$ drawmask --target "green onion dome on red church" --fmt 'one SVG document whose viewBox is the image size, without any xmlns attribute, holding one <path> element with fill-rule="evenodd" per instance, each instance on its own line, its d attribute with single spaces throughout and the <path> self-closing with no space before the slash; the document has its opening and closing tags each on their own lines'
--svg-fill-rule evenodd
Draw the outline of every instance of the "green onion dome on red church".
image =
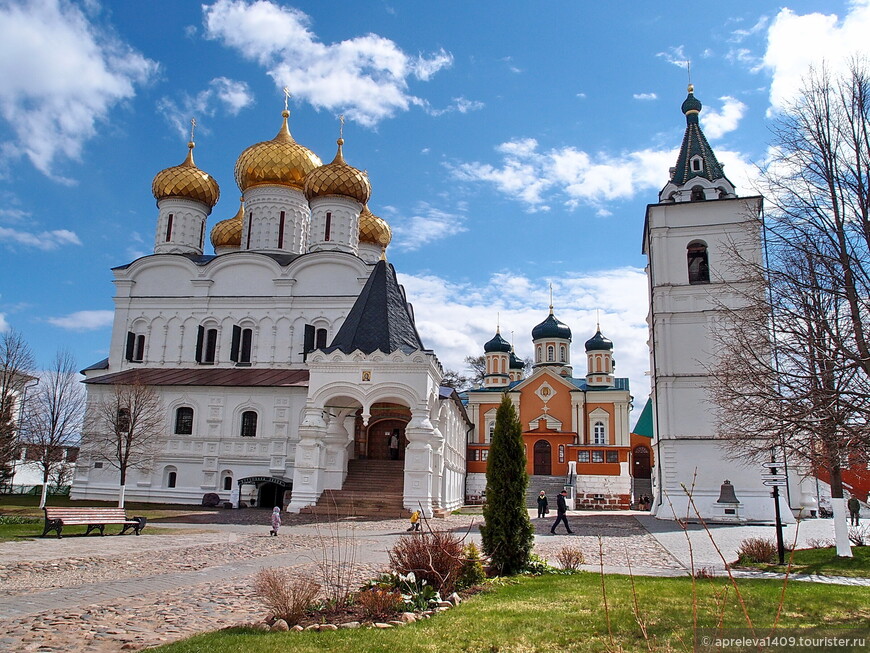
<svg viewBox="0 0 870 653">
<path fill-rule="evenodd" d="M 235 168 L 235 179 L 242 193 L 253 186 L 270 184 L 288 186 L 301 191 L 304 186 L 305 177 L 311 172 L 322 165 L 322 161 L 312 151 L 296 142 L 290 132 L 288 124 L 289 110 L 282 111 L 283 123 L 277 135 L 271 140 L 257 143 L 244 150 L 237 160 Z"/>
<path fill-rule="evenodd" d="M 510 344 L 501 336 L 498 330 L 493 338 L 484 345 L 484 350 L 486 353 L 501 352 L 506 353 L 511 352 L 512 348 Z"/>
<path fill-rule="evenodd" d="M 593 337 L 585 342 L 585 349 L 587 352 L 592 351 L 613 351 L 613 343 L 607 338 L 602 335 L 600 329 L 598 329 Z"/>
<path fill-rule="evenodd" d="M 550 312 L 547 318 L 542 322 L 534 327 L 532 331 L 532 339 L 537 340 L 545 338 L 557 338 L 571 341 L 572 335 L 569 327 L 554 317 L 552 305 L 550 307 Z"/>
<path fill-rule="evenodd" d="M 513 370 L 525 370 L 525 362 L 516 355 L 512 347 L 511 349 L 509 363 L 509 368 Z"/>
<path fill-rule="evenodd" d="M 348 197 L 354 199 L 365 206 L 371 195 L 371 186 L 367 174 L 347 164 L 344 159 L 342 148 L 345 140 L 340 137 L 337 141 L 338 148 L 334 160 L 313 170 L 305 177 L 304 188 L 306 199 L 311 200 L 318 197 L 333 195 Z"/>
<path fill-rule="evenodd" d="M 194 141 L 189 141 L 188 146 L 188 155 L 182 164 L 164 169 L 157 173 L 152 182 L 152 192 L 155 199 L 159 201 L 168 198 L 175 198 L 193 200 L 207 205 L 209 214 L 220 197 L 220 189 L 213 177 L 196 166 L 193 157 Z"/>
</svg>

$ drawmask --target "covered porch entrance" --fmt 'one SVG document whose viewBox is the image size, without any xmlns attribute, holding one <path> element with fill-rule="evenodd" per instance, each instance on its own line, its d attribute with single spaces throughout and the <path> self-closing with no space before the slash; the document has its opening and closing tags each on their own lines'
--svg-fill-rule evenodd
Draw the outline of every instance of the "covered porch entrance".
<svg viewBox="0 0 870 653">
<path fill-rule="evenodd" d="M 408 442 L 405 432 L 406 427 L 411 418 L 411 413 L 408 407 L 398 404 L 380 403 L 372 406 L 368 426 L 364 425 L 360 413 L 357 414 L 355 433 L 355 454 L 357 459 L 384 460 L 390 460 L 394 459 L 389 447 L 393 434 L 397 435 L 398 449 L 395 460 L 404 460 L 405 452 Z"/>
<path fill-rule="evenodd" d="M 240 498 L 246 496 L 242 486 L 255 485 L 255 492 L 249 501 L 249 506 L 272 509 L 277 506 L 283 509 L 285 493 L 292 489 L 292 481 L 281 477 L 259 476 L 253 476 L 238 479 L 238 494 Z M 233 507 L 239 507 L 237 500 Z"/>
</svg>

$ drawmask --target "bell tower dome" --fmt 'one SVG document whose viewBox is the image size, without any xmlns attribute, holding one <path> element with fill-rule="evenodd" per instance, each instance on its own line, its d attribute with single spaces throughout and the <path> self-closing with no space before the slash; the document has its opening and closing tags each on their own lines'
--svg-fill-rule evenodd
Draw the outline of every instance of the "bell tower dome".
<svg viewBox="0 0 870 653">
<path fill-rule="evenodd" d="M 484 377 L 484 387 L 489 388 L 505 387 L 509 385 L 511 381 L 510 372 L 510 361 L 511 345 L 501 336 L 498 328 L 494 337 L 484 345 L 485 358 L 486 362 L 486 373 Z"/>
</svg>

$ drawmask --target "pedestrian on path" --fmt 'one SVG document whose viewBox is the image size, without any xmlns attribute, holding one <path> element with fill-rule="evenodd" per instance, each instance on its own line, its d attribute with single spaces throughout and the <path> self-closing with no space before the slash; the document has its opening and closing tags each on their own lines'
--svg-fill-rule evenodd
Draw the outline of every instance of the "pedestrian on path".
<svg viewBox="0 0 870 653">
<path fill-rule="evenodd" d="M 548 505 L 548 501 L 544 490 L 542 490 L 539 495 L 537 500 L 538 512 L 538 519 L 545 517 L 549 512 Z"/>
<path fill-rule="evenodd" d="M 566 515 L 567 511 L 567 500 L 566 502 L 567 490 L 563 490 L 556 496 L 557 508 L 557 518 L 550 531 L 551 534 L 555 534 L 555 530 L 560 522 L 564 522 L 565 527 L 568 534 L 574 534 L 568 523 Z"/>
<path fill-rule="evenodd" d="M 847 505 L 850 515 L 850 524 L 853 526 L 859 526 L 860 510 L 860 503 L 856 497 L 853 496 L 848 500 Z"/>
<path fill-rule="evenodd" d="M 270 536 L 277 536 L 279 529 L 281 525 L 281 508 L 278 506 L 274 506 L 271 516 L 271 523 L 272 529 L 270 532 Z"/>
<path fill-rule="evenodd" d="M 399 456 L 399 446 L 398 429 L 394 429 L 391 436 L 389 440 L 389 451 L 391 460 L 398 460 Z"/>
<path fill-rule="evenodd" d="M 412 512 L 410 519 L 410 527 L 406 530 L 410 532 L 415 531 L 421 531 L 420 516 L 420 511 L 415 511 Z"/>
</svg>

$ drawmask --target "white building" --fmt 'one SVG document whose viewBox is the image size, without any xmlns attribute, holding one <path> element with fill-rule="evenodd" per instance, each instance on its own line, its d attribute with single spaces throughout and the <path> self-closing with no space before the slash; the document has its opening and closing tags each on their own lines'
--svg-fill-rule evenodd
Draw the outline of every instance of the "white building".
<svg viewBox="0 0 870 653">
<path fill-rule="evenodd" d="M 682 107 L 687 123 L 684 139 L 669 181 L 659 195 L 659 203 L 648 205 L 643 237 L 650 293 L 649 315 L 655 462 L 653 477 L 655 488 L 654 514 L 661 519 L 696 518 L 694 509 L 689 508 L 685 488 L 691 489 L 695 506 L 703 519 L 724 521 L 773 520 L 774 506 L 769 487 L 762 484 L 762 468 L 758 461 L 738 460 L 727 454 L 716 434 L 715 407 L 709 402 L 710 371 L 716 364 L 715 340 L 712 330 L 717 321 L 727 320 L 727 308 L 740 308 L 742 300 L 738 291 L 749 281 L 729 254 L 735 246 L 747 260 L 762 263 L 762 244 L 758 218 L 762 209 L 762 197 L 738 197 L 699 126 L 698 115 L 703 105 L 694 97 L 692 85 Z M 717 503 L 724 481 L 731 482 L 739 504 Z M 784 504 L 783 515 L 792 518 Z"/>
<path fill-rule="evenodd" d="M 238 158 L 234 174 L 243 198 L 237 215 L 216 224 L 210 232 L 216 255 L 204 254 L 207 218 L 220 197 L 217 183 L 194 164 L 191 141 L 186 162 L 157 173 L 151 186 L 158 205 L 154 254 L 114 269 L 115 313 L 109 358 L 85 370 L 90 412 L 119 384 L 143 383 L 156 389 L 165 408 L 166 426 L 161 450 L 147 467 L 135 470 L 125 492 L 128 500 L 197 503 L 209 492 L 235 504 L 286 505 L 294 512 L 317 503 L 326 490 L 341 491 L 351 466 L 357 479 L 353 492 L 364 504 L 367 478 L 373 490 L 383 489 L 381 474 L 398 477 L 400 490 L 384 499 L 393 513 L 422 506 L 427 513 L 455 508 L 463 502 L 467 417 L 454 391 L 440 387 L 443 371 L 434 353 L 424 348 L 414 325 L 413 313 L 385 255 L 391 228 L 367 209 L 371 188 L 366 174 L 344 162 L 341 138 L 333 162 L 326 164 L 290 136 L 287 110 L 276 138 L 250 146 Z M 86 431 L 71 495 L 76 499 L 115 499 L 118 494 L 118 475 L 92 446 Z M 389 457 L 383 430 L 398 431 L 401 447 L 397 461 L 373 462 Z"/>
</svg>

